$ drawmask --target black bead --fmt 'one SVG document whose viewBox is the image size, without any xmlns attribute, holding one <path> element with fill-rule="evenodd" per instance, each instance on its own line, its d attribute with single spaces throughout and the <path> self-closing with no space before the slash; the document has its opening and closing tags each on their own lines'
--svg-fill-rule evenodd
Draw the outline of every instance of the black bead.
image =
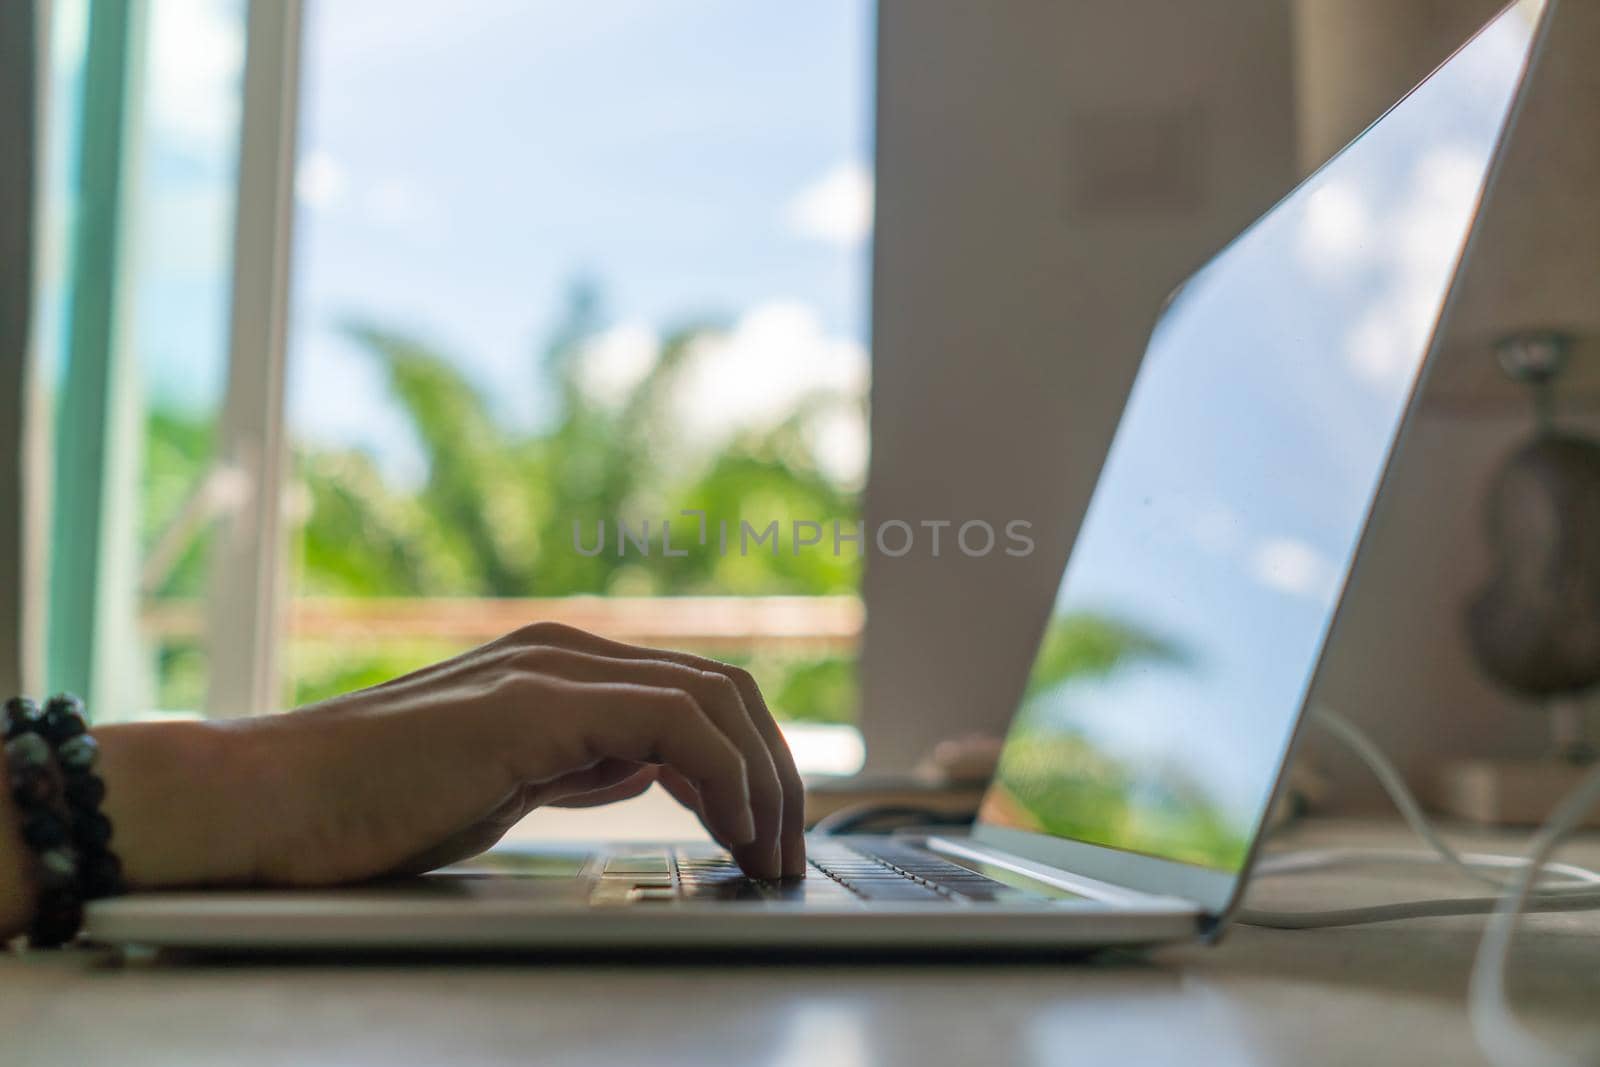
<svg viewBox="0 0 1600 1067">
<path fill-rule="evenodd" d="M 78 881 L 79 862 L 76 853 L 70 848 L 56 848 L 38 854 L 37 875 L 41 892 L 53 891 L 72 886 Z"/>
<path fill-rule="evenodd" d="M 83 814 L 73 821 L 71 829 L 73 838 L 80 847 L 86 850 L 101 849 L 110 841 L 113 830 L 110 820 L 103 814 L 97 811 Z"/>
<path fill-rule="evenodd" d="M 50 802 L 55 792 L 55 777 L 47 767 L 27 766 L 15 770 L 10 777 L 10 788 L 12 796 L 18 805 L 25 808 L 44 805 Z"/>
<path fill-rule="evenodd" d="M 51 696 L 44 705 L 44 709 L 47 713 L 53 710 L 69 714 L 83 715 L 84 707 L 82 700 L 76 695 L 70 692 L 63 691 Z"/>
<path fill-rule="evenodd" d="M 52 849 L 67 842 L 72 831 L 65 819 L 49 809 L 37 809 L 28 813 L 21 821 L 22 836 L 29 846 L 38 851 Z"/>
<path fill-rule="evenodd" d="M 91 769 L 98 758 L 99 750 L 98 742 L 93 737 L 86 734 L 80 734 L 59 744 L 55 753 L 63 769 L 68 772 L 82 772 Z"/>
<path fill-rule="evenodd" d="M 92 811 L 102 803 L 106 793 L 105 785 L 97 775 L 80 773 L 67 775 L 63 787 L 63 794 L 69 806 L 80 811 Z"/>
<path fill-rule="evenodd" d="M 5 736 L 7 740 L 26 732 L 36 729 L 42 716 L 40 710 L 34 701 L 26 697 L 19 696 L 8 699 L 4 706 L 4 722 Z"/>
<path fill-rule="evenodd" d="M 84 860 L 81 869 L 81 882 L 85 899 L 96 899 L 109 896 L 121 895 L 125 890 L 120 862 L 113 853 L 102 852 Z"/>
<path fill-rule="evenodd" d="M 69 890 L 60 890 L 41 894 L 29 936 L 30 943 L 35 947 L 56 947 L 74 938 L 82 926 L 82 903 L 77 893 Z"/>
<path fill-rule="evenodd" d="M 78 697 L 64 693 L 50 698 L 45 707 L 43 715 L 42 731 L 52 743 L 58 745 L 85 732 L 88 728 L 83 715 L 83 706 Z"/>
<path fill-rule="evenodd" d="M 50 743 L 43 737 L 36 733 L 25 733 L 6 741 L 5 748 L 8 767 L 14 776 L 29 767 L 50 768 L 55 759 Z"/>
</svg>

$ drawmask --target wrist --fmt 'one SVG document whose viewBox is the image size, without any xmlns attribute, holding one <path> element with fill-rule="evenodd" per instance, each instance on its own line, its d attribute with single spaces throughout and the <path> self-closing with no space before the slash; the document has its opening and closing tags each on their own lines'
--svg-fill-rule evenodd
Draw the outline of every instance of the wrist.
<svg viewBox="0 0 1600 1067">
<path fill-rule="evenodd" d="M 100 772 L 107 788 L 103 809 L 114 827 L 113 847 L 121 859 L 126 883 L 135 889 L 244 882 L 250 878 L 252 861 L 247 780 L 236 767 L 240 748 L 235 724 L 180 721 L 110 725 L 93 731 L 101 747 Z"/>
</svg>

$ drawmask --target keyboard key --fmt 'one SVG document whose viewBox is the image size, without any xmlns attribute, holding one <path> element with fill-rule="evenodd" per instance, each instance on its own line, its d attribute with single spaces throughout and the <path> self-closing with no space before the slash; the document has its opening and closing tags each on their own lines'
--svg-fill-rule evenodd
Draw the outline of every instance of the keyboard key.
<svg viewBox="0 0 1600 1067">
<path fill-rule="evenodd" d="M 676 854 L 676 881 L 672 859 L 657 853 L 612 857 L 606 868 L 606 881 L 631 879 L 633 886 L 629 899 L 643 902 L 684 901 L 772 901 L 844 905 L 865 901 L 887 904 L 1007 904 L 1025 902 L 1044 903 L 1039 896 L 1004 885 L 966 867 L 913 848 L 901 846 L 875 847 L 871 853 L 829 843 L 809 847 L 809 858 L 816 873 L 804 880 L 785 882 L 759 882 L 748 879 L 727 852 L 683 850 Z"/>
<path fill-rule="evenodd" d="M 760 889 L 763 899 L 776 902 L 843 905 L 854 904 L 859 898 L 853 893 L 837 883 L 825 878 L 809 878 L 798 882 L 762 883 Z"/>
<path fill-rule="evenodd" d="M 840 885 L 863 899 L 887 903 L 933 902 L 995 904 L 1046 903 L 1044 896 L 1009 886 L 949 860 L 908 846 L 875 844 L 859 851 L 841 846 L 813 847 L 809 852 L 815 866 Z"/>
<path fill-rule="evenodd" d="M 667 856 L 660 854 L 646 854 L 642 855 L 613 856 L 608 859 L 604 869 L 606 874 L 654 874 L 671 875 L 671 865 Z"/>
<path fill-rule="evenodd" d="M 946 902 L 947 898 L 930 888 L 908 881 L 896 883 L 857 885 L 856 890 L 863 898 L 869 901 L 901 903 L 939 903 Z"/>
<path fill-rule="evenodd" d="M 743 879 L 735 882 L 702 884 L 696 885 L 680 885 L 678 891 L 684 900 L 720 900 L 753 901 L 766 899 L 759 884 L 747 879 Z"/>
<path fill-rule="evenodd" d="M 670 886 L 664 887 L 637 887 L 628 894 L 628 902 L 665 903 L 673 902 L 679 899 L 678 891 Z"/>
</svg>

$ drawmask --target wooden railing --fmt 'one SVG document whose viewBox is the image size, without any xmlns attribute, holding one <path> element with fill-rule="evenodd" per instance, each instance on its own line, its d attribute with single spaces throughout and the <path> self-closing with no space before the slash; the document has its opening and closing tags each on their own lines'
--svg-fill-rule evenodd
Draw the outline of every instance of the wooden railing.
<svg viewBox="0 0 1600 1067">
<path fill-rule="evenodd" d="M 860 599 L 852 596 L 702 597 L 577 597 L 504 599 L 484 598 L 297 598 L 289 604 L 288 638 L 298 641 L 371 641 L 438 640 L 475 645 L 537 620 L 561 622 L 629 643 L 690 649 L 718 649 L 733 653 L 756 647 L 806 653 L 852 652 L 858 644 L 864 613 Z M 197 601 L 149 602 L 143 613 L 144 633 L 156 638 L 195 638 L 201 634 L 205 612 Z"/>
</svg>

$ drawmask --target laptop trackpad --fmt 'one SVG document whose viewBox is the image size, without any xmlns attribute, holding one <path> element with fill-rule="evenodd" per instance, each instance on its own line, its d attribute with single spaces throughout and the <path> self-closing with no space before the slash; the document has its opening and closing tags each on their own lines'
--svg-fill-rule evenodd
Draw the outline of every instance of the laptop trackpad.
<svg viewBox="0 0 1600 1067">
<path fill-rule="evenodd" d="M 442 869 L 438 874 L 473 876 L 495 875 L 504 877 L 554 879 L 573 879 L 578 877 L 586 865 L 598 855 L 593 848 L 565 848 L 557 846 L 532 849 L 497 849 Z"/>
<path fill-rule="evenodd" d="M 592 848 L 563 848 L 557 847 L 522 850 L 495 850 L 418 878 L 393 883 L 394 887 L 440 895 L 456 895 L 478 899 L 509 898 L 546 901 L 587 900 L 590 880 L 581 876 L 596 854 Z"/>
</svg>

